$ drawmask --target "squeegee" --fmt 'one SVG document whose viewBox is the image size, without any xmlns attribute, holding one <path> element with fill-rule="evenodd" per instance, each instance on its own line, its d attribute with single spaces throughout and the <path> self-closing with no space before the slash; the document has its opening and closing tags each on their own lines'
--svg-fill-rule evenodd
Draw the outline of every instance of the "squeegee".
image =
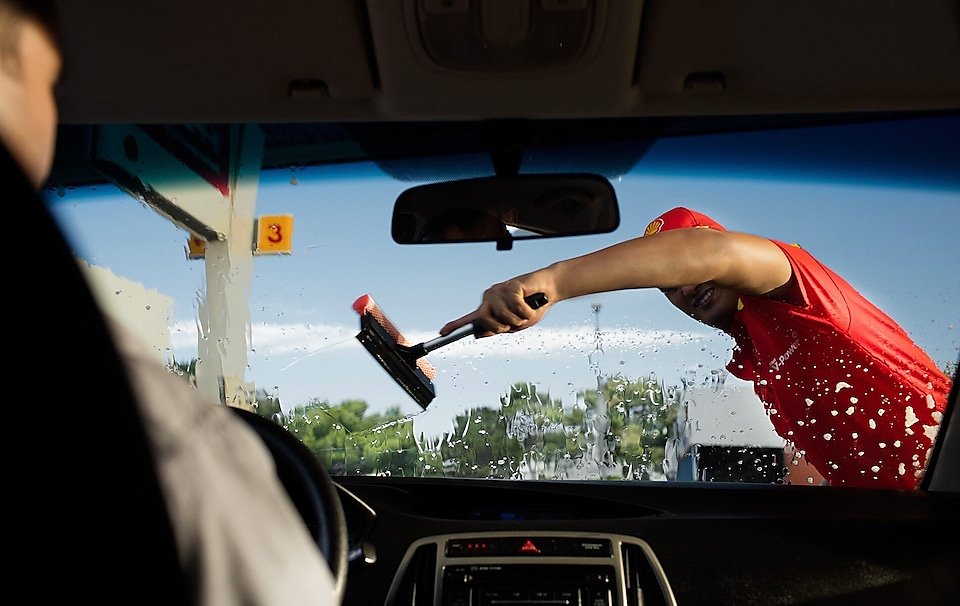
<svg viewBox="0 0 960 606">
<path fill-rule="evenodd" d="M 477 332 L 477 327 L 472 324 L 464 326 L 448 334 L 413 345 L 383 313 L 368 293 L 358 298 L 352 306 L 360 316 L 360 331 L 356 337 L 387 372 L 424 410 L 436 396 L 433 380 L 438 371 L 424 358 L 428 353 Z M 542 292 L 525 297 L 526 303 L 535 310 L 547 304 L 547 298 Z"/>
</svg>

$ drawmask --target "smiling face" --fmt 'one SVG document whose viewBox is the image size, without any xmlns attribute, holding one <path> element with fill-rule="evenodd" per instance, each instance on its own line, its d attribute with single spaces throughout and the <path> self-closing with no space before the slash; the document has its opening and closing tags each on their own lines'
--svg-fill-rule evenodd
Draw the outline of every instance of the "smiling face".
<svg viewBox="0 0 960 606">
<path fill-rule="evenodd" d="M 60 74 L 61 60 L 58 50 L 46 31 L 34 21 L 28 19 L 21 22 L 14 31 L 5 30 L 4 35 L 17 35 L 14 45 L 4 44 L 0 56 L 0 138 L 35 187 L 40 188 L 48 175 L 53 159 L 56 140 L 57 112 L 54 89 Z"/>
<path fill-rule="evenodd" d="M 739 304 L 739 293 L 708 281 L 704 283 L 661 289 L 673 305 L 689 316 L 707 325 L 729 332 L 732 321 Z M 724 227 L 707 215 L 681 207 L 676 207 L 650 222 L 646 228 L 644 236 L 650 236 L 657 233 L 683 228 L 711 229 L 721 231 L 727 231 Z"/>
<path fill-rule="evenodd" d="M 739 294 L 735 291 L 710 282 L 696 285 L 689 285 L 675 288 L 661 289 L 673 305 L 689 316 L 707 325 L 729 332 L 734 315 L 738 308 Z"/>
</svg>

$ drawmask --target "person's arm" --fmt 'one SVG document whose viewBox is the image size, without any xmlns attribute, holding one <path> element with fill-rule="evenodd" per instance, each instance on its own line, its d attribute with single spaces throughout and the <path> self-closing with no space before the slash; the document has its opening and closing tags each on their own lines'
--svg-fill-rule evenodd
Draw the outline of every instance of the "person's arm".
<svg viewBox="0 0 960 606">
<path fill-rule="evenodd" d="M 487 329 L 481 336 L 521 330 L 536 324 L 553 305 L 563 300 L 596 293 L 639 288 L 669 288 L 709 282 L 734 289 L 743 294 L 774 296 L 791 281 L 792 271 L 789 261 L 779 247 L 768 239 L 749 234 L 693 228 L 674 230 L 632 239 L 586 255 L 565 260 L 492 286 L 485 291 L 481 305 L 474 311 L 445 325 L 440 332 L 446 334 L 467 323 L 475 323 Z M 523 296 L 543 291 L 549 303 L 535 311 L 523 302 Z"/>
</svg>

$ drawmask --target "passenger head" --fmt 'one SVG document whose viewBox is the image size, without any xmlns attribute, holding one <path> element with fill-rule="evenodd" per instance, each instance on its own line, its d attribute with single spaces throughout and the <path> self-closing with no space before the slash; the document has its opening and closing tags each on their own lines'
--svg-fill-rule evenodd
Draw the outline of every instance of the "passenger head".
<svg viewBox="0 0 960 606">
<path fill-rule="evenodd" d="M 447 210 L 441 213 L 423 229 L 422 240 L 426 242 L 442 242 L 471 241 L 510 238 L 510 234 L 504 222 L 482 210 L 470 207 L 461 207 Z"/>
<path fill-rule="evenodd" d="M 729 330 L 734 315 L 740 304 L 739 293 L 711 282 L 687 285 L 660 289 L 673 305 L 689 316 L 705 324 L 724 330 Z M 721 231 L 726 231 L 722 225 L 706 215 L 680 206 L 661 215 L 652 221 L 645 230 L 644 237 L 659 233 L 682 228 L 703 228 Z"/>
<path fill-rule="evenodd" d="M 60 76 L 61 62 L 55 4 L 52 0 L 0 0 L 0 140 L 34 186 L 40 188 L 47 177 L 52 165 L 56 141 L 57 111 L 54 90 Z"/>
</svg>

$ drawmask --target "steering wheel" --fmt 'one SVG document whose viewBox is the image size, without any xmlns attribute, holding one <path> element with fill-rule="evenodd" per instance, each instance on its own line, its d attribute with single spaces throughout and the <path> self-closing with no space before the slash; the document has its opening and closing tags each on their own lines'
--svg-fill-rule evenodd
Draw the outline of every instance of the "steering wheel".
<svg viewBox="0 0 960 606">
<path fill-rule="evenodd" d="M 341 603 L 346 588 L 349 542 L 345 518 L 337 490 L 333 482 L 314 454 L 298 439 L 278 424 L 253 412 L 230 406 L 261 438 L 274 458 L 279 478 L 307 526 L 333 573 L 337 603 Z"/>
</svg>

